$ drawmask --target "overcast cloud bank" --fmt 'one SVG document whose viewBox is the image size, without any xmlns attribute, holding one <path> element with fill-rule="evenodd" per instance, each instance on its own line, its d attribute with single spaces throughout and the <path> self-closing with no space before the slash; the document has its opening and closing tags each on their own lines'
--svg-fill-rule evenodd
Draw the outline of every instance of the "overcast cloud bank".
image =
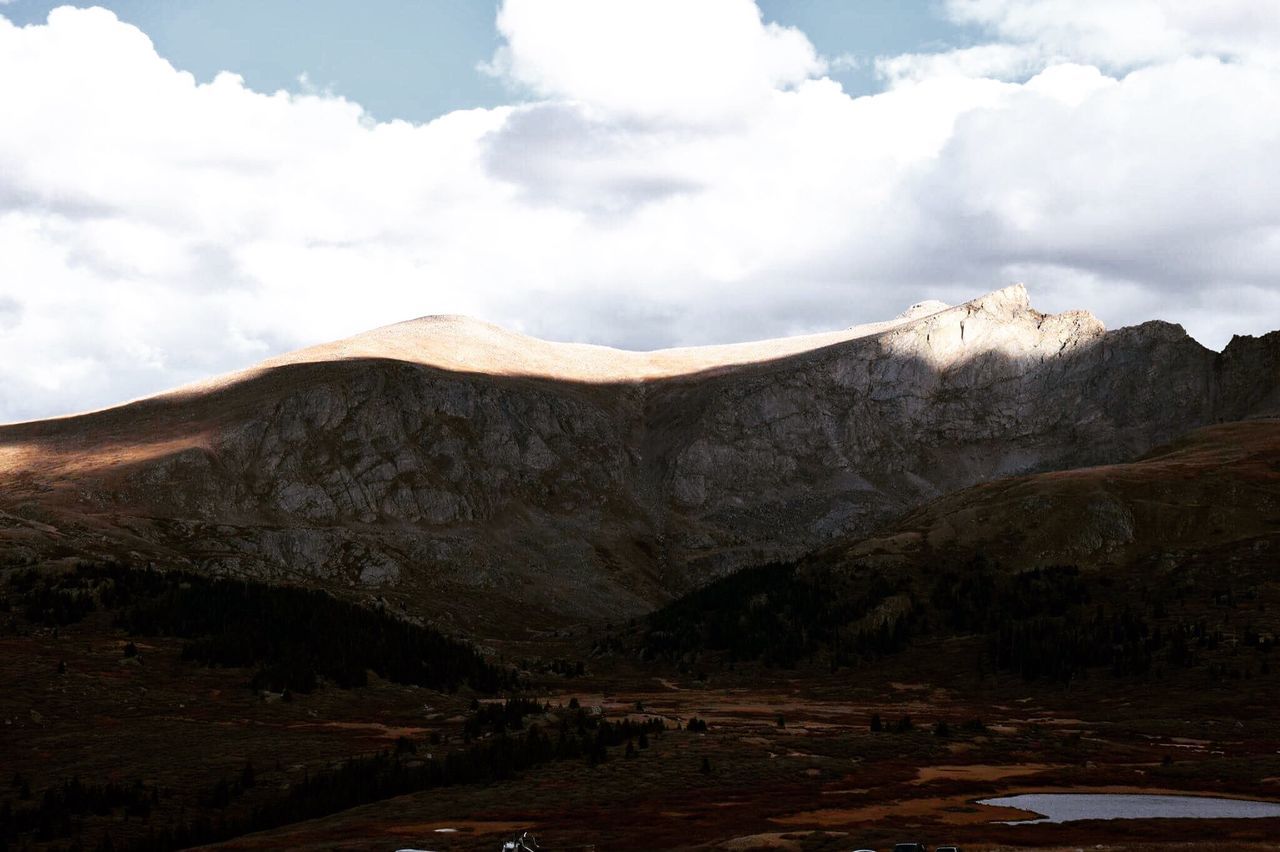
<svg viewBox="0 0 1280 852">
<path fill-rule="evenodd" d="M 505 44 L 482 70 L 510 81 L 512 106 L 452 113 L 426 125 L 370 121 L 357 104 L 323 94 L 254 93 L 230 72 L 203 86 L 159 57 L 146 36 L 102 9 L 56 9 L 46 25 L 22 28 L 0 21 L 0 420 L 45 416 L 104 405 L 254 362 L 274 353 L 428 313 L 465 313 L 539 336 L 640 348 L 769 337 L 887 318 L 925 297 L 955 302 L 1021 279 L 1042 309 L 1090 308 L 1112 327 L 1157 317 L 1181 323 L 1203 343 L 1219 349 L 1232 333 L 1262 333 L 1280 325 L 1280 19 L 1256 1 L 1135 0 L 1121 12 L 1104 0 L 951 0 L 947 14 L 988 31 L 990 43 L 960 50 L 880 59 L 886 92 L 852 99 L 824 75 L 827 65 L 802 32 L 765 23 L 750 0 L 505 0 L 496 22 Z"/>
</svg>

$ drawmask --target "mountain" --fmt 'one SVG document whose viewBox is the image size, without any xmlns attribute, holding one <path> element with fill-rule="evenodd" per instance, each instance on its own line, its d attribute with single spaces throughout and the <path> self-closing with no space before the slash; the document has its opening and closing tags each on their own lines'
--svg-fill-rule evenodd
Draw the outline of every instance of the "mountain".
<svg viewBox="0 0 1280 852">
<path fill-rule="evenodd" d="M 969 643 L 968 664 L 1065 682 L 1104 666 L 1114 675 L 1145 678 L 1206 663 L 1211 676 L 1240 670 L 1237 645 L 1269 650 L 1277 631 L 1266 604 L 1276 595 L 1276 567 L 1280 553 L 1280 420 L 1262 419 L 1206 427 L 1132 462 L 1015 477 L 981 484 L 933 501 L 866 539 L 842 542 L 796 560 L 750 568 L 719 579 L 652 612 L 634 638 L 639 655 L 706 669 L 746 659 L 786 666 L 815 661 L 835 667 L 880 662 L 923 642 Z"/>
<path fill-rule="evenodd" d="M 423 318 L 267 361 L 252 369 L 103 411 L 0 428 L 0 535 L 9 564 L 95 554 L 181 565 L 218 573 L 300 582 L 385 596 L 413 611 L 468 627 L 516 617 L 523 623 L 631 616 L 739 567 L 794 557 L 880 531 L 896 517 L 966 488 L 998 478 L 1130 461 L 1200 426 L 1280 414 L 1280 333 L 1234 340 L 1219 354 L 1200 346 L 1178 326 L 1156 321 L 1109 332 L 1089 313 L 1041 314 L 1019 284 L 954 307 L 924 302 L 891 321 L 831 333 L 764 342 L 641 353 L 541 341 L 457 316 Z"/>
<path fill-rule="evenodd" d="M 950 494 L 914 511 L 873 536 L 829 549 L 841 560 L 885 565 L 926 564 L 944 558 L 961 561 L 979 554 L 1023 570 L 1068 563 L 1100 568 L 1150 564 L 1152 578 L 1175 566 L 1211 561 L 1224 581 L 1230 581 L 1233 564 L 1274 563 L 1280 558 L 1280 419 L 1259 419 L 1211 426 L 1193 432 L 1134 461 L 1001 479 Z"/>
</svg>

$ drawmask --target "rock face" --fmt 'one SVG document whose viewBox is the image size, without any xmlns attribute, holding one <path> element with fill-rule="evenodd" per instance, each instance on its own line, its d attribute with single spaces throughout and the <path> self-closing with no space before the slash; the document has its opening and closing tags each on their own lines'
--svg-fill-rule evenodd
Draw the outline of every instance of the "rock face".
<svg viewBox="0 0 1280 852">
<path fill-rule="evenodd" d="M 1258 419 L 1214 425 L 1194 431 L 1131 462 L 1014 477 L 988 482 L 949 495 L 905 515 L 867 539 L 837 544 L 822 555 L 843 564 L 914 568 L 927 571 L 941 564 L 960 565 L 979 554 L 1011 570 L 1067 564 L 1123 568 L 1131 566 L 1155 568 L 1147 574 L 1157 583 L 1165 571 L 1199 563 L 1212 567 L 1211 575 L 1230 579 L 1240 565 L 1251 565 L 1270 574 L 1280 553 L 1280 419 Z"/>
<path fill-rule="evenodd" d="M 71 551 L 135 552 L 149 558 L 182 559 L 211 570 L 378 588 L 425 612 L 471 621 L 502 600 L 542 613 L 604 617 L 634 614 L 711 577 L 751 563 L 801 555 L 839 538 L 863 534 L 936 497 L 1000 476 L 1125 461 L 1198 426 L 1280 412 L 1280 334 L 1236 339 L 1221 355 L 1203 348 L 1177 326 L 1159 322 L 1108 332 L 1089 313 L 1039 314 L 1019 284 L 959 306 L 916 305 L 897 320 L 831 334 L 736 346 L 640 353 L 537 341 L 460 318 L 426 318 L 268 362 L 254 370 L 104 412 L 0 428 L 0 508 L 8 513 L 3 542 L 41 558 Z"/>
</svg>

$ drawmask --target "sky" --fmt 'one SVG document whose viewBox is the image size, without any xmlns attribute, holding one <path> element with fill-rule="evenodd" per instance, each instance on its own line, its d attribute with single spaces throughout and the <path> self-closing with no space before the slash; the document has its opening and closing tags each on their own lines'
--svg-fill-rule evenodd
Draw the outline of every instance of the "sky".
<svg viewBox="0 0 1280 852">
<path fill-rule="evenodd" d="M 425 314 L 464 313 L 540 337 L 642 348 L 753 339 L 837 328 L 891 317 L 924 298 L 956 303 L 1020 280 L 1044 311 L 1090 309 L 1111 328 L 1157 318 L 1180 323 L 1207 347 L 1280 327 L 1280 14 L 1258 0 L 936 0 L 699 0 L 380 0 L 354 6 L 328 0 L 121 2 L 81 9 L 32 0 L 0 0 L 0 422 L 93 409 L 248 365 L 277 353 Z"/>
<path fill-rule="evenodd" d="M 248 88 L 258 92 L 326 90 L 355 102 L 376 120 L 429 121 L 455 109 L 492 108 L 520 99 L 521 93 L 493 75 L 477 73 L 477 66 L 490 60 L 503 41 L 494 25 L 498 4 L 493 0 L 376 0 L 362 5 L 367 14 L 353 15 L 350 0 L 182 0 L 158 3 L 153 0 L 124 0 L 100 4 L 147 34 L 158 54 L 205 84 L 225 69 L 240 74 Z M 873 64 L 877 56 L 971 43 L 975 34 L 941 14 L 935 0 L 770 0 L 759 5 L 766 20 L 800 28 L 823 55 L 841 60 L 826 72 L 852 94 L 869 94 L 881 89 Z M 53 0 L 0 0 L 1 12 L 17 25 L 44 24 L 50 11 L 64 3 Z"/>
</svg>

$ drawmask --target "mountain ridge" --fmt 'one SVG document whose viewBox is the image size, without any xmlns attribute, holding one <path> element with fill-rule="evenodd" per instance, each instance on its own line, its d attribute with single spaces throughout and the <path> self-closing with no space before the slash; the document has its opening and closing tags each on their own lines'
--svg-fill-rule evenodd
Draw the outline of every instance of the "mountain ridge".
<svg viewBox="0 0 1280 852">
<path fill-rule="evenodd" d="M 1196 427 L 1268 413 L 1277 397 L 1280 334 L 1241 339 L 1215 354 L 1171 324 L 1156 322 L 1109 332 L 1087 311 L 1041 314 L 1017 284 L 954 307 L 921 306 L 885 323 L 785 341 L 644 354 L 558 343 L 515 363 L 511 349 L 473 340 L 471 352 L 510 372 L 478 373 L 444 367 L 454 335 L 422 349 L 423 331 L 460 325 L 458 320 L 413 321 L 287 356 L 206 384 L 78 417 L 0 427 L 0 511 L 53 528 L 58 536 L 13 522 L 5 534 L 22 559 L 44 559 L 61 552 L 132 553 L 221 573 L 316 583 L 398 597 L 408 607 L 470 625 L 498 605 L 563 617 L 626 617 L 736 568 L 809 553 L 842 538 L 865 536 L 916 506 L 992 478 L 1129 460 Z M 585 356 L 562 373 L 548 358 L 564 351 Z M 526 356 L 524 338 L 502 331 L 497 342 Z"/>
<path fill-rule="evenodd" d="M 70 420 L 157 399 L 216 390 L 282 366 L 362 359 L 389 359 L 457 372 L 607 384 L 668 379 L 741 367 L 745 368 L 887 333 L 940 314 L 983 311 L 1004 315 L 1033 310 L 1024 284 L 1016 283 L 954 306 L 933 299 L 913 304 L 893 319 L 863 323 L 835 330 L 730 343 L 683 346 L 645 350 L 628 350 L 600 344 L 546 340 L 463 314 L 426 315 L 380 327 L 329 342 L 312 345 L 268 358 L 249 366 L 101 408 L 40 419 L 3 424 L 0 427 Z M 1041 314 L 1043 318 L 1079 317 L 1105 331 L 1100 321 L 1086 310 L 1074 310 L 1056 314 Z"/>
</svg>

